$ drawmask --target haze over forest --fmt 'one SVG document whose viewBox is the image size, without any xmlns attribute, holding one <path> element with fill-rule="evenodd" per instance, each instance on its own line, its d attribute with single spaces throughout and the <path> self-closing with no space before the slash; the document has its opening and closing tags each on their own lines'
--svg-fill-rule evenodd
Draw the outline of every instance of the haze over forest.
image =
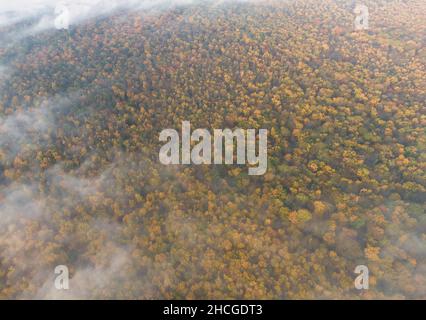
<svg viewBox="0 0 426 320">
<path fill-rule="evenodd" d="M 0 2 L 0 299 L 426 299 L 426 102 L 426 0 L 363 0 L 369 11 L 369 30 L 354 30 L 355 2 L 346 0 L 140 1 L 89 0 L 62 2 L 71 12 L 69 29 L 55 29 L 57 1 L 53 0 Z M 183 121 L 190 121 L 192 128 L 268 129 L 268 169 L 264 175 L 250 176 L 247 165 L 164 165 L 159 161 L 160 131 L 169 128 L 180 130 Z M 55 289 L 55 266 L 66 265 L 70 272 L 70 290 Z M 355 269 L 359 264 L 369 267 L 369 290 L 358 290 L 354 287 Z"/>
</svg>

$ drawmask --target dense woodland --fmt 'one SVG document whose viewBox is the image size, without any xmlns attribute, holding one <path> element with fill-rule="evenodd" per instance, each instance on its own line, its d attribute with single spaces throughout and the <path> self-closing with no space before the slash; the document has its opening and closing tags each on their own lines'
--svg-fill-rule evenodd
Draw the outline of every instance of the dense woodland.
<svg viewBox="0 0 426 320">
<path fill-rule="evenodd" d="M 353 1 L 305 0 L 300 1 L 203 3 L 158 10 L 120 11 L 111 16 L 95 18 L 65 30 L 50 30 L 11 40 L 20 31 L 31 27 L 32 21 L 0 28 L 0 133 L 0 299 L 42 298 L 187 299 L 209 298 L 278 299 L 335 298 L 367 299 L 388 298 L 426 298 L 426 111 L 426 2 L 422 0 L 402 1 L 392 0 L 364 1 L 370 9 L 370 30 L 354 31 Z M 159 134 L 164 128 L 180 128 L 182 121 L 190 121 L 194 128 L 268 128 L 268 172 L 262 176 L 249 176 L 244 165 L 163 166 L 158 160 Z M 54 269 L 58 264 L 70 267 L 70 291 L 58 291 L 53 287 Z M 355 290 L 355 266 L 363 264 L 370 268 L 370 290 Z"/>
</svg>

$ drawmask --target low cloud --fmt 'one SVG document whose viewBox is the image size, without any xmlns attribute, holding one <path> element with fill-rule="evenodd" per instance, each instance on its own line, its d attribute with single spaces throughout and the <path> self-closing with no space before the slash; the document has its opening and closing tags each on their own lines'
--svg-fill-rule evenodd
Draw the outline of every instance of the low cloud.
<svg viewBox="0 0 426 320">
<path fill-rule="evenodd" d="M 68 107 L 73 103 L 73 98 L 63 97 L 57 96 L 57 97 L 44 101 L 40 106 L 31 108 L 18 110 L 11 114 L 6 116 L 0 116 L 0 163 L 8 162 L 13 160 L 17 154 L 34 149 L 38 149 L 46 145 L 49 139 L 49 133 L 57 127 L 54 118 L 55 112 L 59 112 L 63 109 Z"/>
<path fill-rule="evenodd" d="M 103 191 L 105 179 L 108 179 L 110 169 L 106 168 L 100 175 L 90 178 L 84 177 L 81 167 L 72 172 L 65 172 L 60 164 L 41 174 L 37 180 L 44 179 L 44 189 L 41 181 L 15 183 L 0 188 L 0 265 L 8 269 L 9 278 L 18 278 L 26 274 L 26 288 L 14 298 L 37 299 L 68 299 L 95 298 L 118 277 L 126 278 L 125 268 L 130 262 L 130 247 L 118 244 L 122 230 L 119 224 L 105 217 L 93 217 L 85 224 L 80 226 L 85 237 L 98 244 L 87 251 L 91 254 L 76 257 L 72 262 L 67 259 L 69 252 L 87 244 L 78 234 L 66 229 L 66 213 L 69 208 L 75 208 L 86 203 L 90 197 Z M 54 267 L 60 264 L 68 265 L 71 271 L 72 291 L 58 291 L 54 286 Z M 110 294 L 115 294 L 114 290 L 109 287 Z M 51 229 L 56 225 L 58 230 Z"/>
<path fill-rule="evenodd" d="M 185 5 L 197 2 L 197 0 L 126 0 L 119 1 L 115 0 L 81 0 L 77 1 L 65 0 L 17 0 L 19 1 L 8 2 L 0 4 L 0 27 L 18 23 L 28 19 L 38 17 L 38 22 L 33 27 L 33 31 L 41 31 L 55 26 L 54 21 L 60 14 L 61 8 L 67 8 L 71 24 L 77 24 L 82 21 L 98 16 L 107 15 L 119 9 L 140 10 L 149 9 L 159 7 L 169 7 L 177 5 Z"/>
</svg>

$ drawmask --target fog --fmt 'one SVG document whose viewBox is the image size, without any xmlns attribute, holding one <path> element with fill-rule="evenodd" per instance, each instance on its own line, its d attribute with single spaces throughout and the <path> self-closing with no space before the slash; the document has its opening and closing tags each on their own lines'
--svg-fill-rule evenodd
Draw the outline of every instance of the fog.
<svg viewBox="0 0 426 320">
<path fill-rule="evenodd" d="M 84 205 L 88 208 L 93 205 L 92 197 L 107 201 L 112 199 L 119 203 L 125 194 L 118 178 L 129 179 L 143 172 L 146 183 L 144 191 L 157 188 L 158 184 L 150 182 L 157 178 L 156 173 L 165 171 L 163 167 L 151 164 L 145 166 L 145 158 L 140 154 L 136 167 L 132 168 L 127 154 L 115 159 L 110 166 L 96 170 L 97 176 L 87 175 L 86 167 L 98 167 L 98 162 L 86 161 L 73 170 L 65 169 L 65 164 L 60 161 L 44 172 L 31 171 L 32 176 L 20 176 L 9 184 L 0 185 L 0 267 L 16 267 L 14 279 L 30 274 L 28 294 L 23 294 L 17 298 L 62 299 L 96 298 L 106 291 L 113 298 L 126 296 L 120 292 L 127 290 L 123 284 L 135 283 L 132 290 L 142 297 L 160 297 L 151 284 L 163 282 L 171 287 L 175 276 L 172 261 L 178 261 L 182 252 L 197 252 L 192 248 L 201 243 L 208 243 L 212 234 L 205 234 L 204 226 L 221 226 L 222 221 L 214 223 L 202 217 L 192 217 L 188 220 L 179 210 L 167 212 L 164 232 L 175 240 L 164 256 L 156 257 L 159 261 L 147 256 L 143 258 L 144 266 L 135 266 L 132 270 L 144 269 L 144 279 L 152 280 L 141 283 L 141 275 L 132 274 L 129 266 L 141 259 L 138 255 L 145 254 L 144 250 L 135 250 L 130 239 L 125 238 L 122 225 L 106 213 L 108 209 L 79 213 L 78 225 L 70 227 L 68 222 L 76 218 L 67 216 L 69 209 Z M 24 41 L 27 37 L 58 28 L 54 23 L 64 7 L 69 10 L 69 23 L 71 28 L 92 18 L 106 16 L 121 10 L 144 10 L 203 2 L 203 0 L 86 0 L 76 1 L 40 0 L 20 0 L 12 1 L 0 0 L 0 54 L 3 46 L 13 46 L 14 41 Z M 62 91 L 58 96 L 49 97 L 41 104 L 19 107 L 9 114 L 0 116 L 0 180 L 3 163 L 12 163 L 17 156 L 35 148 L 44 151 L 49 144 L 49 135 L 57 131 L 56 114 L 74 107 L 74 95 Z M 416 256 L 425 257 L 424 239 L 414 232 L 401 241 L 398 233 L 389 237 L 390 243 L 384 247 L 384 255 L 393 260 L 399 257 L 400 248 Z M 337 253 L 346 259 L 356 259 L 363 256 L 362 246 L 347 228 L 337 230 Z M 63 264 L 70 266 L 71 291 L 59 291 L 53 286 L 54 276 L 52 265 Z M 329 221 L 323 220 L 304 227 L 301 232 L 320 241 L 330 228 Z M 3 84 L 14 72 L 14 64 L 22 63 L 21 57 L 13 57 L 13 63 L 0 60 L 0 99 Z M 258 242 L 246 246 L 257 252 L 266 251 L 270 245 L 263 237 L 262 231 L 250 231 Z M 252 203 L 239 204 L 243 216 L 253 209 L 262 216 L 261 208 Z M 193 198 L 157 199 L 162 204 L 171 201 L 186 203 L 201 201 L 194 194 Z M 61 220 L 56 229 L 43 228 L 52 220 Z M 292 258 L 305 255 L 304 247 L 294 250 Z M 193 277 L 204 273 L 198 264 L 194 263 Z M 182 176 L 169 171 L 172 186 L 174 180 L 182 180 Z M 187 177 L 190 182 L 185 185 L 197 186 L 197 177 Z M 143 230 L 143 215 L 137 219 L 135 223 Z M 425 273 L 425 266 L 420 266 L 414 275 Z M 329 284 L 338 294 L 340 284 Z M 218 217 L 226 219 L 222 209 L 218 208 Z M 167 210 L 159 206 L 146 209 L 160 211 Z M 392 270 L 388 270 L 389 278 L 398 275 Z M 208 1 L 215 4 L 236 0 Z M 70 153 L 80 151 L 78 143 L 75 150 L 66 150 Z M 90 243 L 97 243 L 92 248 L 83 247 Z M 371 271 L 377 274 L 382 271 L 377 267 Z M 19 25 L 28 19 L 32 19 L 32 23 Z M 176 183 L 175 190 L 181 190 L 181 185 Z M 67 261 L 67 255 L 72 256 L 74 261 Z M 394 229 L 388 228 L 382 232 L 389 233 Z M 277 253 L 281 248 L 277 245 L 274 249 Z M 90 150 L 95 155 L 99 150 Z M 39 190 L 46 185 L 47 190 Z M 99 217 L 89 213 L 99 213 Z M 229 226 L 231 232 L 235 227 Z"/>
</svg>

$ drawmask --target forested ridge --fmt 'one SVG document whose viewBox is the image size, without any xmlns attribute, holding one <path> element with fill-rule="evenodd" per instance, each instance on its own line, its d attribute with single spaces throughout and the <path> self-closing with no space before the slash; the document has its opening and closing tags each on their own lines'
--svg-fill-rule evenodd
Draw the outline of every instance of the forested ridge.
<svg viewBox="0 0 426 320">
<path fill-rule="evenodd" d="M 158 10 L 116 12 L 113 16 L 95 18 L 65 30 L 50 30 L 0 45 L 0 298 L 229 299 L 286 299 L 349 298 L 353 299 L 426 298 L 426 132 L 426 2 L 421 0 L 403 1 L 392 0 L 364 1 L 370 11 L 370 30 L 354 31 L 353 1 L 304 0 L 213 4 L 208 2 Z M 167 128 L 180 128 L 183 121 L 190 121 L 193 128 L 268 129 L 268 170 L 264 176 L 249 176 L 244 165 L 163 166 L 158 159 L 160 131 Z M 58 291 L 53 287 L 54 269 L 58 264 L 70 267 L 70 291 Z M 370 290 L 359 291 L 354 288 L 355 266 L 366 265 L 370 271 Z M 0 27 L 0 39 L 6 40 L 33 23 L 29 21 L 17 25 Z"/>
</svg>

